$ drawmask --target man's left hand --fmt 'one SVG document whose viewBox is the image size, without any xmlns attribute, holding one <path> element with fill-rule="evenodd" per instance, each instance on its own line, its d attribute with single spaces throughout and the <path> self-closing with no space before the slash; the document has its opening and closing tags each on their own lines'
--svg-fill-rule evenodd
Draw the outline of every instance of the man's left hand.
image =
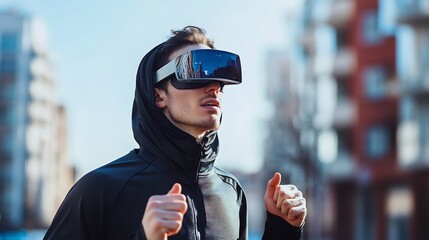
<svg viewBox="0 0 429 240">
<path fill-rule="evenodd" d="M 282 218 L 286 221 L 293 226 L 298 227 L 303 226 L 307 212 L 306 204 L 306 200 L 302 197 L 302 192 L 298 190 L 296 186 L 292 185 L 280 185 L 281 181 L 281 173 L 275 173 L 272 179 L 268 181 L 266 192 L 264 198 L 265 206 L 267 211 L 272 214 L 278 216 Z"/>
</svg>

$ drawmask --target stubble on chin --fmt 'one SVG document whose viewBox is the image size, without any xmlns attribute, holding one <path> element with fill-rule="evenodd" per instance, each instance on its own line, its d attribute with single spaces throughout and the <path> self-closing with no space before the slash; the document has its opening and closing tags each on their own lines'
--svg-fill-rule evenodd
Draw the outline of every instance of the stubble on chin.
<svg viewBox="0 0 429 240">
<path fill-rule="evenodd" d="M 208 131 L 217 130 L 220 126 L 220 116 L 211 116 L 212 118 L 207 120 L 207 119 L 204 120 L 200 122 L 195 124 L 196 127 L 203 129 L 206 131 Z"/>
</svg>

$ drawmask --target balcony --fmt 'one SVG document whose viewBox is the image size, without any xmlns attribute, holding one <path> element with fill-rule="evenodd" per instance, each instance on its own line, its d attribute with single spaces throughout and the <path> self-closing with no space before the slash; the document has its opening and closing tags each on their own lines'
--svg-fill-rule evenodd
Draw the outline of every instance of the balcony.
<svg viewBox="0 0 429 240">
<path fill-rule="evenodd" d="M 347 47 L 344 47 L 339 49 L 336 57 L 334 61 L 333 72 L 333 76 L 341 78 L 346 77 L 351 75 L 355 69 L 356 65 L 356 57 L 354 51 Z"/>
<path fill-rule="evenodd" d="M 424 119 L 427 119 L 427 113 L 426 116 L 422 116 L 420 121 L 413 121 L 415 120 L 405 121 L 401 122 L 397 130 L 398 140 L 399 165 L 404 169 L 408 169 L 429 168 L 429 133 L 427 123 Z"/>
<path fill-rule="evenodd" d="M 429 99 L 429 78 L 425 79 L 419 79 L 411 81 L 406 81 L 402 80 L 400 83 L 400 94 L 402 95 L 406 95 L 414 97 L 416 99 L 420 99 L 424 100 L 425 99 Z"/>
<path fill-rule="evenodd" d="M 420 149 L 419 142 L 419 128 L 418 124 L 414 121 L 409 121 L 407 122 L 403 122 L 398 126 L 397 135 L 398 135 L 397 140 L 398 144 L 399 162 L 402 167 L 406 167 L 416 162 L 419 156 Z"/>
<path fill-rule="evenodd" d="M 331 4 L 331 7 L 330 12 L 327 18 L 327 23 L 338 29 L 344 29 L 350 22 L 353 16 L 355 9 L 354 1 L 350 0 L 333 0 Z"/>
<path fill-rule="evenodd" d="M 56 90 L 55 92 L 55 87 L 53 82 L 44 78 L 35 78 L 31 80 L 30 85 L 30 95 L 33 101 L 40 101 L 49 103 L 54 104 L 57 102 L 57 98 L 58 98 Z"/>
<path fill-rule="evenodd" d="M 426 0 L 415 0 L 413 1 L 400 1 L 399 0 L 397 9 L 398 13 L 398 22 L 400 23 L 412 25 L 417 26 L 429 26 L 429 2 Z"/>
<path fill-rule="evenodd" d="M 55 109 L 52 104 L 48 104 L 44 102 L 31 102 L 28 107 L 28 113 L 31 121 L 49 123 L 55 120 Z"/>
<path fill-rule="evenodd" d="M 412 13 L 405 15 L 400 15 L 398 19 L 398 22 L 404 24 L 412 25 L 416 26 L 420 26 L 424 27 L 425 26 L 427 27 L 429 23 L 429 14 L 427 13 L 423 13 L 417 12 L 413 14 Z"/>
<path fill-rule="evenodd" d="M 352 125 L 356 116 L 356 108 L 353 103 L 350 99 L 339 99 L 337 103 L 337 105 L 336 109 L 334 113 L 334 119 L 333 124 L 335 128 L 346 128 Z"/>
</svg>

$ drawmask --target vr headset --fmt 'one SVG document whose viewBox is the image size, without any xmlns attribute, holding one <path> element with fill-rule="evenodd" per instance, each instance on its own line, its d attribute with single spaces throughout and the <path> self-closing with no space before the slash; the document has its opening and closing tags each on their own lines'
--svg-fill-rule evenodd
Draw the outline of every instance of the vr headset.
<svg viewBox="0 0 429 240">
<path fill-rule="evenodd" d="M 175 78 L 171 78 L 171 82 L 174 87 L 180 89 L 193 89 L 202 87 L 213 81 L 217 81 L 221 83 L 222 86 L 226 84 L 240 84 L 242 80 L 241 67 L 240 59 L 238 55 L 230 52 L 212 49 L 197 49 L 182 54 L 177 57 L 156 71 L 156 84 L 170 77 L 174 74 Z"/>
</svg>

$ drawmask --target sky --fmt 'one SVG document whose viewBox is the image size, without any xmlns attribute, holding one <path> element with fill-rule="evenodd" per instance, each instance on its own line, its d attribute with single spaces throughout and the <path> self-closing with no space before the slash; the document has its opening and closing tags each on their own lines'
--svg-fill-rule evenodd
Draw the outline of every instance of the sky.
<svg viewBox="0 0 429 240">
<path fill-rule="evenodd" d="M 47 45 L 51 54 L 58 92 L 58 101 L 65 106 L 67 112 L 68 130 L 68 155 L 71 163 L 77 167 L 78 176 L 120 157 L 138 146 L 132 136 L 131 121 L 131 110 L 134 93 L 136 69 L 141 59 L 149 50 L 169 37 L 171 29 L 180 29 L 188 25 L 200 26 L 207 31 L 207 35 L 215 41 L 216 48 L 239 54 L 242 62 L 243 84 L 236 86 L 226 86 L 223 98 L 223 116 L 222 125 L 219 131 L 220 151 L 216 165 L 232 170 L 240 170 L 246 172 L 256 172 L 261 168 L 266 134 L 266 122 L 271 115 L 272 109 L 265 96 L 266 68 L 267 51 L 284 50 L 288 42 L 288 34 L 287 23 L 288 15 L 296 13 L 302 0 L 272 0 L 260 1 L 238 0 L 225 0 L 213 1 L 199 0 L 165 1 L 127 0 L 123 1 L 105 0 L 83 1 L 24 0 L 14 1 L 0 0 L 0 10 L 14 8 L 45 23 L 47 31 Z"/>
</svg>

